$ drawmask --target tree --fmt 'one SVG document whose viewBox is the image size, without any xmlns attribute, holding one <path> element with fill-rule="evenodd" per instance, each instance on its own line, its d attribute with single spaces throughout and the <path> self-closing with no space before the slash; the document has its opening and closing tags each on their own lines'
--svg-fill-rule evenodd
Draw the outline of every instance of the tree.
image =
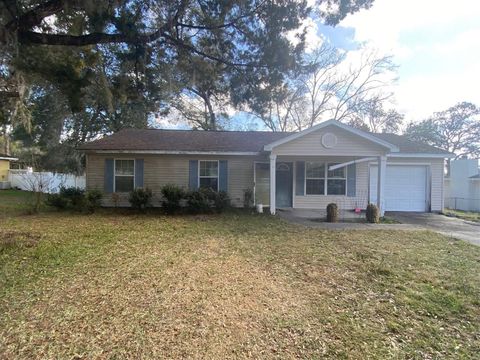
<svg viewBox="0 0 480 360">
<path fill-rule="evenodd" d="M 294 66 L 303 49 L 303 33 L 298 36 L 300 40 L 294 47 L 287 38 L 288 32 L 299 28 L 302 22 L 312 11 L 305 1 L 282 0 L 274 2 L 261 0 L 227 1 L 208 0 L 200 2 L 192 0 L 167 1 L 147 0 L 100 1 L 88 0 L 4 0 L 0 6 L 0 41 L 3 45 L 0 55 L 3 74 L 0 86 L 0 99 L 23 98 L 25 88 L 39 77 L 61 88 L 67 97 L 74 111 L 80 111 L 82 107 L 81 101 L 86 93 L 85 89 L 103 74 L 109 76 L 110 66 L 121 67 L 125 60 L 135 63 L 134 73 L 137 88 L 143 90 L 146 85 L 143 77 L 147 71 L 156 68 L 159 81 L 156 86 L 177 92 L 183 89 L 182 84 L 169 84 L 169 74 L 176 73 L 178 64 L 197 58 L 219 64 L 223 82 L 232 84 L 232 79 L 238 79 L 246 74 L 260 82 L 273 80 L 267 76 L 275 72 L 275 78 Z M 319 15 L 329 24 L 335 24 L 348 14 L 371 5 L 372 0 L 318 0 Z"/>
<path fill-rule="evenodd" d="M 473 104 L 468 102 L 462 102 L 443 111 L 435 113 L 429 118 L 418 123 L 410 123 L 407 128 L 405 133 L 410 139 L 423 142 L 428 144 L 445 150 L 455 154 L 455 159 L 466 157 L 480 157 L 480 108 Z"/>
<path fill-rule="evenodd" d="M 385 112 L 382 107 L 390 98 L 392 94 L 386 90 L 393 81 L 392 75 L 396 69 L 390 56 L 380 56 L 375 52 L 367 50 L 361 51 L 358 61 L 352 62 L 347 53 L 343 53 L 327 44 L 323 45 L 304 57 L 301 66 L 290 72 L 287 78 L 277 83 L 265 84 L 260 83 L 253 91 L 256 96 L 237 94 L 238 103 L 242 104 L 265 123 L 267 127 L 274 131 L 302 130 L 326 119 L 333 119 L 344 122 L 357 123 L 368 120 L 368 127 L 393 129 L 401 116 L 395 112 Z"/>
<path fill-rule="evenodd" d="M 383 106 L 383 102 L 373 99 L 372 103 L 366 103 L 363 109 L 347 123 L 350 125 L 359 129 L 376 133 L 398 133 L 403 122 L 404 115 L 393 109 L 386 110 Z"/>
</svg>

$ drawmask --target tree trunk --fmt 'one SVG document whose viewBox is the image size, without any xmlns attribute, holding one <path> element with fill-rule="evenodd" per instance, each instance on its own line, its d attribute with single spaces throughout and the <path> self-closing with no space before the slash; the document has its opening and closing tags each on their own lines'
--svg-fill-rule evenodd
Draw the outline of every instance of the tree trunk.
<svg viewBox="0 0 480 360">
<path fill-rule="evenodd" d="M 208 95 L 205 95 L 204 100 L 207 107 L 208 115 L 208 123 L 209 121 L 208 128 L 209 130 L 213 130 L 213 131 L 217 130 L 216 118 L 214 110 L 211 103 L 210 99 Z"/>
</svg>

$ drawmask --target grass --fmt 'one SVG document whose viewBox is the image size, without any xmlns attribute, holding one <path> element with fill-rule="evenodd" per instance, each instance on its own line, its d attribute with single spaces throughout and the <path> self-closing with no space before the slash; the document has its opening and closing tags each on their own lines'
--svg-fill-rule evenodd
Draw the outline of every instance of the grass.
<svg viewBox="0 0 480 360">
<path fill-rule="evenodd" d="M 444 209 L 444 214 L 448 216 L 455 217 L 469 221 L 478 222 L 480 222 L 480 212 L 471 212 L 458 210 L 448 209 Z"/>
<path fill-rule="evenodd" d="M 480 349 L 480 248 L 430 232 L 368 231 L 328 231 L 292 225 L 273 217 L 234 212 L 222 215 L 167 217 L 154 213 L 143 215 L 106 211 L 91 215 L 48 212 L 26 216 L 13 212 L 0 218 L 0 358 L 210 358 L 330 358 L 335 359 L 386 358 L 476 358 Z M 0 207 L 17 209 L 15 195 L 0 192 Z"/>
</svg>

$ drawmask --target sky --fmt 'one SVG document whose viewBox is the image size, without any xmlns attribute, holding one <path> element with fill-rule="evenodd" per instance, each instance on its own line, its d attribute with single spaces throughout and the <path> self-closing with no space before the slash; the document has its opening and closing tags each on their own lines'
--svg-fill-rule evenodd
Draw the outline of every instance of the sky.
<svg viewBox="0 0 480 360">
<path fill-rule="evenodd" d="M 382 53 L 394 55 L 394 61 L 398 66 L 398 81 L 394 88 L 395 107 L 404 114 L 407 121 L 419 121 L 437 111 L 441 111 L 462 101 L 470 101 L 480 106 L 480 1 L 474 0 L 375 0 L 371 8 L 348 16 L 335 28 L 316 24 L 317 35 L 325 37 L 336 46 L 350 51 L 360 44 L 377 49 Z M 310 36 L 311 41 L 315 41 L 315 36 Z"/>
</svg>

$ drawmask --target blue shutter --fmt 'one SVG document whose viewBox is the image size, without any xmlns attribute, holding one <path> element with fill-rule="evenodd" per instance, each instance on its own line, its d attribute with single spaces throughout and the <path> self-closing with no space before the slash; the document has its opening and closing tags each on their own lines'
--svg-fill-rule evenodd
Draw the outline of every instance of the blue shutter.
<svg viewBox="0 0 480 360">
<path fill-rule="evenodd" d="M 104 192 L 107 193 L 113 193 L 114 189 L 114 159 L 107 158 L 109 159 L 105 159 L 104 174 Z"/>
<path fill-rule="evenodd" d="M 347 166 L 347 196 L 350 197 L 355 197 L 356 195 L 356 165 L 355 163 Z"/>
<path fill-rule="evenodd" d="M 219 183 L 218 190 L 221 191 L 228 191 L 228 161 L 226 160 L 220 160 L 219 163 Z"/>
<path fill-rule="evenodd" d="M 296 164 L 296 185 L 295 183 L 296 189 L 296 195 L 299 196 L 303 196 L 305 195 L 305 191 L 304 187 L 305 183 L 305 162 L 303 161 L 297 161 Z"/>
<path fill-rule="evenodd" d="M 190 190 L 194 190 L 198 189 L 199 185 L 198 184 L 198 160 L 190 160 L 189 163 L 189 188 Z"/>
<path fill-rule="evenodd" d="M 143 188 L 144 186 L 144 159 L 135 159 L 135 179 L 134 184 L 135 182 L 135 188 Z"/>
</svg>

